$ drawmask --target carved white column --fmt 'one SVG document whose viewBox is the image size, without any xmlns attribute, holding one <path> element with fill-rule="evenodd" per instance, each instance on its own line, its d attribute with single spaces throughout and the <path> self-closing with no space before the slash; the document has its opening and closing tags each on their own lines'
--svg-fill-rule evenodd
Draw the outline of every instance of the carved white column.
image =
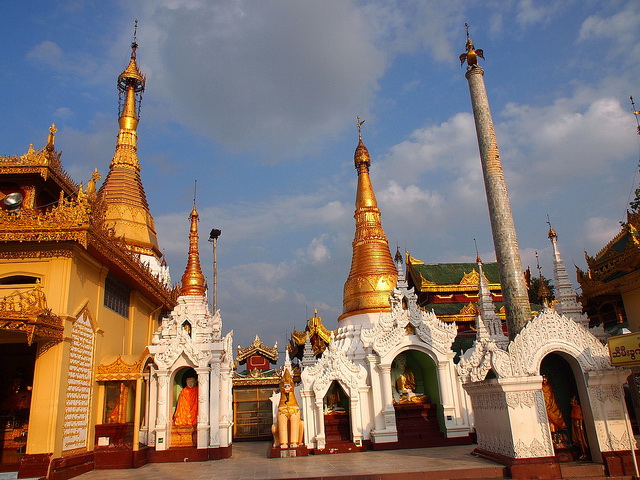
<svg viewBox="0 0 640 480">
<path fill-rule="evenodd" d="M 157 406 L 158 382 L 156 373 L 153 370 L 153 366 L 150 366 L 148 380 L 147 413 L 146 418 L 147 440 L 146 444 L 149 446 L 154 446 L 156 442 L 156 433 L 155 429 L 157 424 Z"/>
<path fill-rule="evenodd" d="M 169 370 L 156 370 L 157 382 L 157 414 L 155 430 L 156 432 L 156 443 L 155 441 L 156 450 L 164 450 L 168 448 L 169 437 L 168 424 L 170 427 L 171 409 L 171 401 L 169 393 Z"/>
<path fill-rule="evenodd" d="M 220 354 L 214 354 L 211 366 L 209 378 L 210 379 L 209 398 L 209 408 L 210 414 L 209 418 L 210 434 L 209 446 L 214 447 L 219 447 L 221 443 L 220 428 L 220 412 L 223 407 L 221 401 L 220 364 Z"/>
<path fill-rule="evenodd" d="M 373 407 L 374 425 L 374 430 L 380 430 L 384 429 L 384 421 L 382 409 L 383 408 L 383 404 L 379 373 L 380 371 L 377 367 L 379 363 L 379 356 L 372 354 L 366 356 L 366 359 L 368 363 L 371 381 Z"/>
<path fill-rule="evenodd" d="M 323 404 L 323 398 L 316 398 L 315 401 L 316 425 L 317 426 L 316 443 L 316 448 L 321 449 L 325 448 L 326 444 L 325 431 L 324 419 Z"/>
<path fill-rule="evenodd" d="M 352 394 L 350 398 L 350 405 L 351 427 L 351 440 L 355 443 L 360 446 L 362 445 L 362 426 L 361 413 L 359 410 L 359 403 L 357 398 L 358 392 L 352 390 Z"/>
<path fill-rule="evenodd" d="M 312 396 L 312 391 L 303 389 L 301 393 L 302 406 L 304 418 L 304 444 L 309 448 L 313 448 L 312 441 L 313 443 L 316 431 L 315 413 L 313 408 L 314 404 Z"/>
<path fill-rule="evenodd" d="M 133 450 L 135 451 L 139 450 L 140 436 L 140 427 L 142 403 L 142 389 L 144 384 L 141 378 L 136 379 L 135 394 L 134 419 L 133 442 Z"/>
<path fill-rule="evenodd" d="M 377 366 L 380 370 L 382 378 L 382 398 L 384 422 L 384 429 L 396 432 L 395 409 L 393 405 L 393 397 L 391 381 L 391 365 L 388 364 L 384 365 Z"/>
<path fill-rule="evenodd" d="M 220 446 L 225 447 L 229 446 L 231 442 L 231 428 L 233 424 L 232 409 L 230 406 L 232 400 L 231 397 L 231 383 L 230 372 L 225 371 L 220 374 L 220 424 Z"/>
<path fill-rule="evenodd" d="M 197 435 L 197 448 L 208 448 L 209 432 L 209 400 L 210 396 L 209 391 L 209 367 L 199 367 L 195 369 L 198 376 L 198 412 Z"/>
</svg>

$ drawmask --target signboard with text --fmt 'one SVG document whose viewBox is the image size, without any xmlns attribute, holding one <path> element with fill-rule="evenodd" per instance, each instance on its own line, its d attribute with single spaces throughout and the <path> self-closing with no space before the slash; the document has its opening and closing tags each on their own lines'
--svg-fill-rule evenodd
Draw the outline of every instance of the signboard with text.
<svg viewBox="0 0 640 480">
<path fill-rule="evenodd" d="M 640 332 L 626 334 L 610 337 L 607 340 L 608 347 L 612 365 L 617 366 L 625 366 L 640 365 Z"/>
</svg>

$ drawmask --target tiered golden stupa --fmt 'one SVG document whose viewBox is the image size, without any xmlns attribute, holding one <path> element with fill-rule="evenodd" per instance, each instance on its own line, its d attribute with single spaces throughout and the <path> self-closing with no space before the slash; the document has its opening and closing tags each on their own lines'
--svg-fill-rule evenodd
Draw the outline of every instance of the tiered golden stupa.
<svg viewBox="0 0 640 480">
<path fill-rule="evenodd" d="M 390 310 L 389 294 L 396 287 L 397 271 L 390 252 L 387 239 L 381 224 L 381 215 L 369 176 L 370 158 L 369 153 L 362 140 L 361 126 L 364 122 L 358 117 L 359 142 L 354 155 L 355 168 L 358 172 L 358 180 L 354 216 L 356 223 L 351 270 L 344 286 L 343 301 L 343 314 L 339 317 L 339 321 L 353 315 L 371 313 Z"/>
<path fill-rule="evenodd" d="M 180 295 L 195 295 L 204 296 L 206 289 L 204 276 L 202 272 L 199 258 L 198 241 L 199 237 L 198 232 L 198 227 L 199 215 L 197 211 L 195 201 L 193 208 L 190 214 L 190 218 L 191 224 L 189 238 L 190 242 L 187 266 L 182 277 L 182 286 L 180 291 Z"/>
<path fill-rule="evenodd" d="M 139 68 L 136 59 L 137 44 L 134 33 L 134 40 L 131 45 L 132 50 L 130 62 L 125 70 L 119 75 L 117 84 L 121 100 L 119 119 L 119 130 L 115 151 L 106 180 L 100 189 L 99 194 L 105 205 L 105 226 L 113 228 L 117 237 L 124 237 L 127 247 L 133 252 L 158 258 L 162 257 L 159 248 L 153 219 L 151 215 L 140 176 L 140 166 L 137 155 L 137 127 L 139 119 L 139 110 L 141 95 L 145 88 L 145 77 Z"/>
</svg>

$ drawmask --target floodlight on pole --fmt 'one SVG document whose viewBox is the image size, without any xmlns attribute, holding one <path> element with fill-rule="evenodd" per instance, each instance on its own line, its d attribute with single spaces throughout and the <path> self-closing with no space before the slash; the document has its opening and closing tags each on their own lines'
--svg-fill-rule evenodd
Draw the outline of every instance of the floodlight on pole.
<svg viewBox="0 0 640 480">
<path fill-rule="evenodd" d="M 211 242 L 213 246 L 213 314 L 215 315 L 217 308 L 217 241 L 221 233 L 221 229 L 212 229 L 210 233 L 209 242 Z"/>
</svg>

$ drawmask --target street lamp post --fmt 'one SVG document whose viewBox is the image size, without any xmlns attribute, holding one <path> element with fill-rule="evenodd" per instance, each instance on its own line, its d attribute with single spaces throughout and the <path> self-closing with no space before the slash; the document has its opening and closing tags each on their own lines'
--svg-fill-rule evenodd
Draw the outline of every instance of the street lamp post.
<svg viewBox="0 0 640 480">
<path fill-rule="evenodd" d="M 211 242 L 213 246 L 213 314 L 215 315 L 217 308 L 217 242 L 218 238 L 221 234 L 221 229 L 212 229 L 210 233 L 209 242 Z"/>
</svg>

